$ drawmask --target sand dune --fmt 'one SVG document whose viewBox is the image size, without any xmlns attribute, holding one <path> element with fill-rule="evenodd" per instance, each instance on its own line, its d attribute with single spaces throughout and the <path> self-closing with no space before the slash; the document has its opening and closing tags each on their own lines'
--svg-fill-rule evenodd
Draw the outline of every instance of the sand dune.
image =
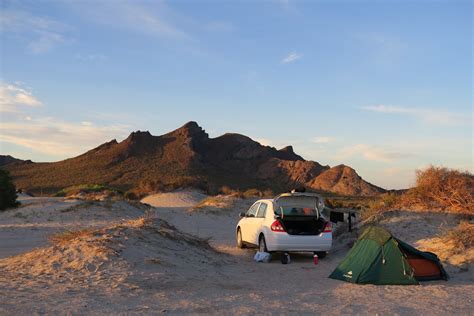
<svg viewBox="0 0 474 316">
<path fill-rule="evenodd" d="M 261 313 L 392 314 L 470 314 L 473 309 L 474 278 L 471 264 L 467 270 L 447 262 L 452 279 L 448 282 L 440 281 L 424 283 L 420 286 L 363 286 L 346 283 L 326 278 L 349 250 L 347 243 L 354 240 L 356 234 L 344 233 L 329 256 L 314 267 L 310 255 L 293 255 L 291 265 L 281 265 L 278 259 L 264 265 L 252 262 L 253 251 L 234 248 L 234 228 L 240 211 L 244 210 L 252 201 L 242 200 L 235 202 L 232 211 L 210 213 L 201 208 L 189 212 L 189 205 L 201 199 L 199 193 L 182 191 L 166 195 L 153 197 L 154 208 L 123 202 L 105 202 L 69 201 L 62 199 L 31 199 L 26 206 L 0 214 L 0 235 L 25 235 L 32 243 L 29 247 L 43 246 L 8 258 L 10 240 L 2 238 L 0 244 L 0 298 L 0 314 L 19 314 L 46 313 L 50 314 L 85 313 L 104 314 L 129 313 L 133 314 L 171 312 L 176 313 L 228 314 L 233 313 Z M 444 225 L 432 218 L 419 218 L 420 214 L 400 212 L 392 214 L 381 222 L 399 236 L 412 243 L 435 236 Z M 51 245 L 46 236 L 66 229 L 86 229 L 76 235 L 60 234 Z M 457 218 L 447 218 L 448 223 L 457 222 Z"/>
<path fill-rule="evenodd" d="M 192 190 L 181 190 L 173 192 L 165 193 L 159 193 L 147 196 L 141 200 L 142 203 L 146 203 L 154 207 L 163 208 L 190 208 L 199 203 L 199 202 L 208 196 L 198 191 Z"/>
</svg>

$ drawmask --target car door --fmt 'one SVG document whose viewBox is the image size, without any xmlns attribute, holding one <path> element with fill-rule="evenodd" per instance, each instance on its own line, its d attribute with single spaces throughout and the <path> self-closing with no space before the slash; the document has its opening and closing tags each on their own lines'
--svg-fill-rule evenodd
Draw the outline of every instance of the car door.
<svg viewBox="0 0 474 316">
<path fill-rule="evenodd" d="M 255 234 L 253 231 L 255 224 L 254 222 L 256 218 L 257 212 L 259 208 L 260 204 L 260 202 L 255 202 L 249 209 L 246 213 L 244 218 L 240 221 L 240 226 L 242 237 L 243 242 L 254 243 L 251 237 Z"/>
<path fill-rule="evenodd" d="M 251 243 L 258 245 L 259 239 L 258 241 L 259 235 L 260 231 L 261 233 L 261 228 L 265 221 L 266 212 L 268 207 L 267 203 L 262 201 L 259 206 L 257 213 L 255 217 L 252 221 L 251 223 L 252 227 L 253 228 L 249 230 L 251 233 L 250 240 L 251 238 Z"/>
</svg>

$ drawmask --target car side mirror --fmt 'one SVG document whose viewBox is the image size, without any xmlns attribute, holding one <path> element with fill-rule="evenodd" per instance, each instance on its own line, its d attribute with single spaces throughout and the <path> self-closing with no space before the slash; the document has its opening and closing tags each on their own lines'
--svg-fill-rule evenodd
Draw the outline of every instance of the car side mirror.
<svg viewBox="0 0 474 316">
<path fill-rule="evenodd" d="M 246 217 L 246 213 L 245 212 L 241 212 L 239 215 L 239 217 L 244 218 L 242 217 Z"/>
</svg>

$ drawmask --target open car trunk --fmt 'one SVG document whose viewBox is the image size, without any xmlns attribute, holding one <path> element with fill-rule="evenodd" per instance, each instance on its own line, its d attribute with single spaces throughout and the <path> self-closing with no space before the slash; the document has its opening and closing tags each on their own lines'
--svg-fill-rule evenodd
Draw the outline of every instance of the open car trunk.
<svg viewBox="0 0 474 316">
<path fill-rule="evenodd" d="M 275 215 L 279 217 L 283 227 L 289 235 L 318 235 L 325 229 L 326 221 L 321 215 L 319 209 L 325 205 L 321 204 L 320 197 L 316 195 L 308 193 L 290 193 L 288 194 L 283 194 L 277 197 L 275 203 Z"/>
<path fill-rule="evenodd" d="M 285 216 L 280 221 L 288 234 L 291 235 L 319 235 L 324 229 L 326 222 L 323 218 L 319 217 L 307 216 Z"/>
</svg>

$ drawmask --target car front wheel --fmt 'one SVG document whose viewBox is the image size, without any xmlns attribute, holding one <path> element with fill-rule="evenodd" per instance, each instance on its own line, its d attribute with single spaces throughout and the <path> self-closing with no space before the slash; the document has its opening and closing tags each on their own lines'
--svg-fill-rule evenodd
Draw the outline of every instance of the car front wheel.
<svg viewBox="0 0 474 316">
<path fill-rule="evenodd" d="M 242 240 L 242 235 L 240 227 L 237 231 L 236 237 L 237 243 L 237 247 L 240 248 L 245 248 L 245 247 Z"/>
</svg>

